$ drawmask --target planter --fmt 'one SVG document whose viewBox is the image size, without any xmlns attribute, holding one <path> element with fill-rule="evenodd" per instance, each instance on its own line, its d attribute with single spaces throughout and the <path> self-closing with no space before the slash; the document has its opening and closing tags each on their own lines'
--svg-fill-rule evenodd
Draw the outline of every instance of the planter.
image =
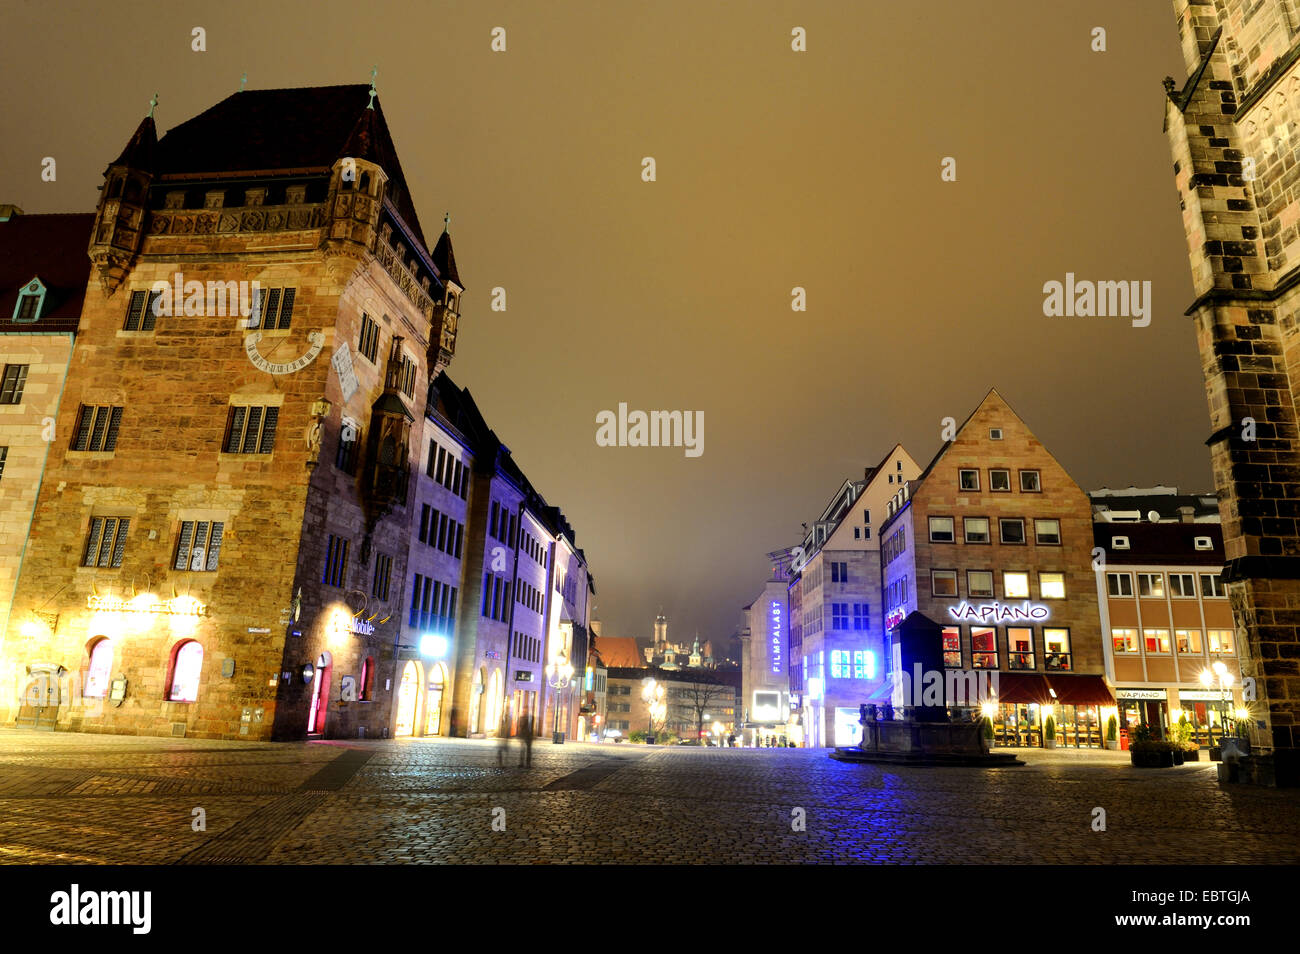
<svg viewBox="0 0 1300 954">
<path fill-rule="evenodd" d="M 1175 749 L 1170 753 L 1172 756 L 1172 764 L 1176 766 L 1184 764 L 1184 752 L 1180 749 Z"/>
<path fill-rule="evenodd" d="M 1045 749 L 1055 749 L 1057 745 L 1057 741 L 1054 739 L 1044 739 L 1043 745 Z"/>
<path fill-rule="evenodd" d="M 1147 751 L 1130 749 L 1131 764 L 1136 767 L 1148 768 L 1159 767 L 1172 767 L 1174 763 L 1174 753 L 1170 751 Z"/>
<path fill-rule="evenodd" d="M 1107 750 L 1114 751 L 1119 750 L 1120 746 L 1119 740 L 1108 740 L 1104 743 Z"/>
<path fill-rule="evenodd" d="M 1201 760 L 1201 749 L 1195 749 L 1193 750 L 1186 750 L 1183 752 L 1184 760 L 1196 762 Z"/>
</svg>

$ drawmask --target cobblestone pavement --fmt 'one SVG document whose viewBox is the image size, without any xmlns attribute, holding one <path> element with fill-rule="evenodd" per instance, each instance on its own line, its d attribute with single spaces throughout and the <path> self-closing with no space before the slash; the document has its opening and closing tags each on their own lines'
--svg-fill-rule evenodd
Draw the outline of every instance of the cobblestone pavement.
<svg viewBox="0 0 1300 954">
<path fill-rule="evenodd" d="M 1300 863 L 1300 792 L 1219 787 L 1211 762 L 1154 770 L 1133 769 L 1123 752 L 1022 751 L 1027 766 L 1012 768 L 890 768 L 834 762 L 821 750 L 745 750 L 536 743 L 532 768 L 518 768 L 518 748 L 500 768 L 494 741 L 420 740 L 268 744 L 0 730 L 0 863 L 531 863 L 535 862 L 776 863 Z M 1095 808 L 1105 809 L 1106 831 L 1092 831 Z M 194 832 L 195 808 L 204 810 L 207 830 Z"/>
</svg>

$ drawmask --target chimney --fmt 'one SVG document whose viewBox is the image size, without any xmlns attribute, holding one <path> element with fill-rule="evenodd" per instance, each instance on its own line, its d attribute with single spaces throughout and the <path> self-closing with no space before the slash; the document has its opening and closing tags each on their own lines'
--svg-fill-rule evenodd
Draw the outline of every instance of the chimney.
<svg viewBox="0 0 1300 954">
<path fill-rule="evenodd" d="M 1187 505 L 1178 508 L 1181 523 L 1194 523 L 1194 507 Z"/>
</svg>

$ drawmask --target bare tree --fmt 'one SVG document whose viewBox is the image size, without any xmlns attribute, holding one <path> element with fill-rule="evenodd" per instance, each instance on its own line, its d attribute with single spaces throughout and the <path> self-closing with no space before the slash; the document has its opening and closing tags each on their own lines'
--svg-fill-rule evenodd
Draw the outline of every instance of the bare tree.
<svg viewBox="0 0 1300 954">
<path fill-rule="evenodd" d="M 732 687 L 726 684 L 698 681 L 699 677 L 694 681 L 681 688 L 686 707 L 694 711 L 696 730 L 695 738 L 698 742 L 703 730 L 704 715 L 713 703 L 722 701 L 727 697 L 732 697 Z"/>
</svg>

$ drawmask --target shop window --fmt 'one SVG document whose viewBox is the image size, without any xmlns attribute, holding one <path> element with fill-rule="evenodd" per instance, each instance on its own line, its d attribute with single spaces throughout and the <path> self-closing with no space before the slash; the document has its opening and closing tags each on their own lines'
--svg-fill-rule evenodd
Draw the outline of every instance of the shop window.
<svg viewBox="0 0 1300 954">
<path fill-rule="evenodd" d="M 1026 541 L 1024 520 L 1020 518 L 999 518 L 1000 537 L 1001 543 L 1012 545 L 1023 545 Z"/>
<path fill-rule="evenodd" d="M 1010 475 L 1010 471 L 1005 469 L 990 469 L 989 473 L 990 479 L 990 490 L 994 492 L 1010 492 L 1011 488 Z"/>
<path fill-rule="evenodd" d="M 1151 629 L 1143 628 L 1143 636 L 1145 651 L 1149 654 L 1168 654 L 1170 650 L 1170 644 L 1169 631 L 1165 629 Z"/>
<path fill-rule="evenodd" d="M 1008 647 L 1007 668 L 1014 670 L 1035 670 L 1035 663 L 1033 647 L 1033 628 L 1013 628 L 1007 630 L 1007 643 Z"/>
<path fill-rule="evenodd" d="M 1196 592 L 1193 573 L 1169 573 L 1170 594 L 1176 598 L 1196 598 Z"/>
<path fill-rule="evenodd" d="M 1059 519 L 1034 519 L 1034 526 L 1037 545 L 1061 545 L 1060 523 Z"/>
<path fill-rule="evenodd" d="M 1043 632 L 1045 655 L 1045 668 L 1050 671 L 1067 671 L 1072 670 L 1072 656 L 1070 650 L 1070 632 L 1068 628 L 1045 628 Z"/>
<path fill-rule="evenodd" d="M 973 668 L 982 669 L 998 669 L 996 646 L 996 632 L 993 628 L 974 627 L 971 636 Z"/>
<path fill-rule="evenodd" d="M 1004 579 L 1004 597 L 1008 599 L 1029 599 L 1029 576 L 1028 572 L 1012 571 L 1004 571 L 1003 575 Z"/>
<path fill-rule="evenodd" d="M 197 641 L 189 640 L 179 643 L 173 654 L 172 672 L 167 699 L 173 702 L 191 702 L 197 700 L 203 656 L 203 648 Z"/>
<path fill-rule="evenodd" d="M 1112 597 L 1133 597 L 1133 586 L 1131 573 L 1107 573 L 1107 581 L 1108 595 Z"/>
<path fill-rule="evenodd" d="M 1057 572 L 1041 572 L 1039 576 L 1040 584 L 1040 599 L 1065 599 L 1065 574 Z"/>
<path fill-rule="evenodd" d="M 949 668 L 962 668 L 962 657 L 960 641 L 960 629 L 956 627 L 944 627 L 942 631 L 942 642 L 944 654 L 944 667 Z"/>
<path fill-rule="evenodd" d="M 1200 574 L 1201 592 L 1203 598 L 1223 598 L 1226 594 L 1226 587 L 1218 575 L 1212 574 Z"/>
<path fill-rule="evenodd" d="M 1139 595 L 1143 597 L 1158 598 L 1164 598 L 1165 594 L 1162 573 L 1138 573 L 1138 580 Z"/>
<path fill-rule="evenodd" d="M 1138 652 L 1137 630 L 1130 628 L 1112 628 L 1112 643 L 1114 652 L 1118 654 L 1134 654 Z"/>
<path fill-rule="evenodd" d="M 968 570 L 967 574 L 968 582 L 968 596 L 973 597 L 994 597 L 994 577 L 992 571 L 980 570 Z"/>
<path fill-rule="evenodd" d="M 1207 633 L 1207 641 L 1210 654 L 1227 655 L 1234 653 L 1234 632 L 1230 629 L 1209 629 Z"/>
<path fill-rule="evenodd" d="M 1038 470 L 1022 470 L 1019 472 L 1020 480 L 1020 488 L 1022 492 L 1029 492 L 1036 493 L 1041 491 L 1040 475 Z"/>
<path fill-rule="evenodd" d="M 931 570 L 932 594 L 937 597 L 957 597 L 957 570 Z"/>
<path fill-rule="evenodd" d="M 1178 653 L 1200 655 L 1202 651 L 1201 633 L 1199 629 L 1177 629 L 1175 633 L 1175 643 Z"/>
<path fill-rule="evenodd" d="M 963 517 L 964 539 L 967 544 L 985 544 L 990 542 L 989 519 L 982 517 Z"/>
<path fill-rule="evenodd" d="M 104 698 L 107 694 L 111 673 L 113 655 L 111 642 L 108 638 L 100 637 L 92 644 L 89 655 L 89 662 L 82 696 L 89 698 Z"/>
<path fill-rule="evenodd" d="M 929 534 L 931 542 L 954 542 L 954 521 L 952 517 L 929 517 Z"/>
<path fill-rule="evenodd" d="M 963 491 L 980 491 L 979 471 L 976 469 L 959 469 L 959 489 Z"/>
</svg>

